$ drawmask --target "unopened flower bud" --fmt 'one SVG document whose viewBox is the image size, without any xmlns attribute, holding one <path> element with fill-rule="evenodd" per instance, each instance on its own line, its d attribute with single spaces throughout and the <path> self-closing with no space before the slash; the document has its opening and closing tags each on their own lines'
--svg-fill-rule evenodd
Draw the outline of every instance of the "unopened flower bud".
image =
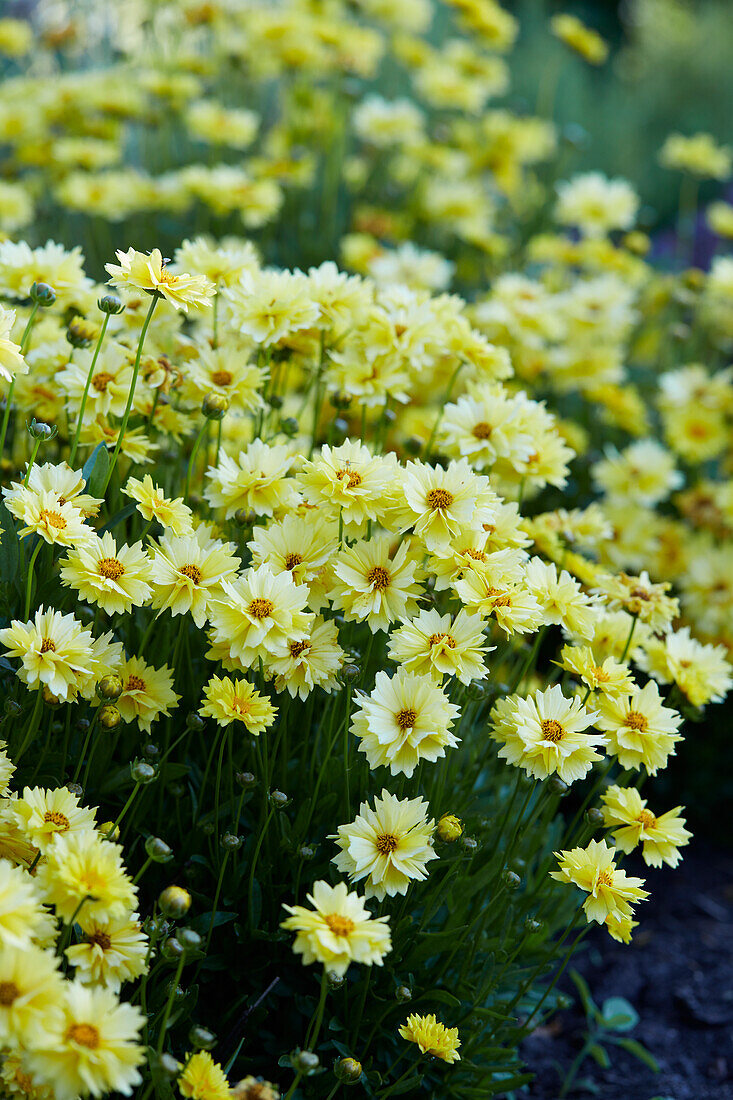
<svg viewBox="0 0 733 1100">
<path fill-rule="evenodd" d="M 315 1072 L 320 1067 L 320 1060 L 317 1054 L 310 1051 L 297 1049 L 291 1055 L 291 1063 L 296 1072 L 300 1073 L 306 1076 Z"/>
<path fill-rule="evenodd" d="M 41 690 L 43 703 L 51 709 L 55 709 L 63 705 L 64 701 L 63 699 L 53 693 L 48 687 L 48 685 L 44 685 Z"/>
<path fill-rule="evenodd" d="M 278 410 L 282 408 L 284 404 L 284 400 L 281 396 L 277 394 L 273 394 L 267 399 L 268 403 L 272 409 Z"/>
<path fill-rule="evenodd" d="M 352 396 L 341 391 L 336 391 L 329 396 L 329 398 L 331 405 L 338 409 L 343 409 L 348 408 L 352 401 Z"/>
<path fill-rule="evenodd" d="M 162 946 L 161 952 L 164 958 L 169 961 L 179 960 L 185 953 L 185 948 L 174 935 L 165 940 Z"/>
<path fill-rule="evenodd" d="M 201 410 L 204 416 L 208 419 L 216 421 L 222 420 L 229 408 L 230 403 L 229 398 L 222 394 L 215 392 L 207 393 L 202 401 Z"/>
<path fill-rule="evenodd" d="M 415 456 L 419 455 L 422 451 L 425 444 L 425 441 L 417 437 L 413 436 L 405 440 L 404 444 L 404 448 L 408 454 Z"/>
<path fill-rule="evenodd" d="M 271 802 L 276 809 L 284 809 L 289 804 L 290 800 L 287 794 L 279 790 L 270 791 L 269 797 Z"/>
<path fill-rule="evenodd" d="M 41 442 L 46 442 L 52 439 L 57 435 L 58 431 L 57 427 L 32 418 L 30 425 L 26 425 L 28 433 L 32 438 Z"/>
<path fill-rule="evenodd" d="M 155 780 L 157 773 L 156 768 L 147 762 L 138 760 L 131 764 L 131 774 L 134 781 L 145 786 Z"/>
<path fill-rule="evenodd" d="M 447 843 L 451 843 L 460 838 L 465 828 L 459 818 L 455 815 L 450 813 L 445 813 L 439 820 L 436 831 L 439 839 Z"/>
<path fill-rule="evenodd" d="M 407 985 L 399 985 L 395 992 L 395 999 L 400 1003 L 406 1003 L 412 1000 L 412 991 Z"/>
<path fill-rule="evenodd" d="M 570 788 L 568 784 L 557 775 L 552 775 L 548 781 L 548 785 L 553 794 L 561 796 L 566 795 Z"/>
<path fill-rule="evenodd" d="M 529 916 L 524 921 L 526 931 L 531 934 L 535 933 L 541 930 L 543 922 Z"/>
<path fill-rule="evenodd" d="M 257 784 L 257 778 L 253 773 L 245 771 L 246 772 L 239 772 L 235 773 L 235 780 L 240 787 L 244 789 L 253 789 Z"/>
<path fill-rule="evenodd" d="M 197 932 L 190 928 L 181 928 L 176 932 L 176 937 L 187 952 L 193 952 L 200 951 L 203 942 L 201 937 Z"/>
<path fill-rule="evenodd" d="M 238 526 L 245 527 L 253 524 L 256 517 L 255 513 L 249 509 L 241 508 L 242 509 L 237 509 L 234 515 L 234 519 Z"/>
<path fill-rule="evenodd" d="M 155 761 L 160 756 L 160 747 L 153 742 L 148 742 L 143 745 L 142 750 L 144 757 L 151 762 Z"/>
<path fill-rule="evenodd" d="M 297 434 L 299 430 L 299 425 L 297 420 L 293 417 L 283 417 L 285 418 L 280 418 L 279 427 L 281 433 L 291 438 Z"/>
<path fill-rule="evenodd" d="M 299 858 L 305 861 L 308 861 L 314 858 L 315 854 L 315 849 L 308 845 L 302 845 L 298 851 Z"/>
<path fill-rule="evenodd" d="M 590 807 L 585 813 L 585 819 L 588 824 L 597 827 L 603 824 L 604 820 L 603 812 L 598 807 Z"/>
<path fill-rule="evenodd" d="M 197 712 L 190 712 L 186 717 L 186 724 L 187 728 L 196 732 L 201 732 L 205 727 L 205 723 L 202 717 Z"/>
<path fill-rule="evenodd" d="M 171 919 L 181 919 L 189 911 L 191 904 L 191 896 L 186 889 L 172 885 L 163 890 L 158 898 L 158 904 L 163 915 Z"/>
<path fill-rule="evenodd" d="M 327 973 L 327 977 L 328 985 L 331 990 L 337 990 L 343 987 L 345 980 L 344 976 L 332 971 Z"/>
<path fill-rule="evenodd" d="M 173 851 L 165 841 L 158 837 L 148 836 L 145 842 L 145 849 L 146 853 L 154 862 L 163 864 L 171 861 L 174 855 Z"/>
<path fill-rule="evenodd" d="M 77 796 L 75 797 L 81 798 L 83 794 L 83 789 L 81 785 L 77 783 L 69 782 L 71 783 L 66 784 L 66 788 L 71 794 Z"/>
<path fill-rule="evenodd" d="M 110 730 L 116 729 L 121 724 L 121 714 L 118 708 L 112 703 L 107 703 L 100 708 L 98 719 L 99 724 L 103 729 Z M 144 766 L 149 767 L 149 765 Z"/>
<path fill-rule="evenodd" d="M 226 851 L 235 851 L 242 847 L 243 842 L 243 838 L 231 833 L 227 832 L 222 835 L 221 844 Z"/>
<path fill-rule="evenodd" d="M 389 408 L 385 408 L 382 414 L 383 421 L 388 425 L 390 425 L 394 423 L 397 417 L 397 415 L 395 411 Z"/>
<path fill-rule="evenodd" d="M 353 1057 L 342 1057 L 334 1063 L 334 1074 L 339 1081 L 346 1084 L 352 1084 L 359 1081 L 363 1072 L 361 1063 Z"/>
<path fill-rule="evenodd" d="M 521 884 L 521 877 L 513 871 L 507 869 L 503 873 L 502 877 L 504 882 L 508 889 L 513 890 L 517 889 Z"/>
<path fill-rule="evenodd" d="M 80 316 L 74 316 L 69 323 L 66 335 L 67 342 L 73 347 L 79 349 L 88 348 L 94 341 L 98 332 L 97 326 L 93 323 Z"/>
<path fill-rule="evenodd" d="M 98 826 L 98 832 L 102 837 L 111 841 L 118 841 L 120 834 L 120 828 L 114 823 L 116 822 L 110 820 L 103 823 Z"/>
<path fill-rule="evenodd" d="M 155 1062 L 156 1068 L 166 1077 L 171 1081 L 176 1079 L 180 1074 L 182 1070 L 182 1065 L 177 1059 L 167 1052 L 155 1056 Z"/>
<path fill-rule="evenodd" d="M 124 688 L 124 683 L 121 677 L 116 674 L 108 674 L 101 678 L 97 685 L 97 695 L 102 699 L 109 701 L 114 701 L 120 696 Z"/>
<path fill-rule="evenodd" d="M 218 1039 L 215 1034 L 207 1028 L 199 1025 L 194 1025 L 190 1030 L 188 1034 L 189 1041 L 193 1048 L 203 1050 L 210 1050 L 214 1048 Z"/>
<path fill-rule="evenodd" d="M 121 300 L 116 296 L 111 294 L 107 294 L 99 299 L 97 303 L 99 309 L 104 313 L 110 315 L 116 315 L 122 313 L 125 307 Z"/>
<path fill-rule="evenodd" d="M 460 842 L 464 849 L 471 854 L 477 850 L 478 844 L 476 840 L 472 837 L 463 835 L 461 838 Z"/>
<path fill-rule="evenodd" d="M 37 303 L 42 307 L 49 307 L 53 305 L 56 300 L 56 292 L 50 285 L 44 282 L 34 282 L 30 289 L 29 295 L 32 301 Z"/>
<path fill-rule="evenodd" d="M 358 680 L 361 674 L 360 666 L 352 662 L 344 664 L 340 671 L 340 678 L 347 684 L 353 683 Z"/>
</svg>

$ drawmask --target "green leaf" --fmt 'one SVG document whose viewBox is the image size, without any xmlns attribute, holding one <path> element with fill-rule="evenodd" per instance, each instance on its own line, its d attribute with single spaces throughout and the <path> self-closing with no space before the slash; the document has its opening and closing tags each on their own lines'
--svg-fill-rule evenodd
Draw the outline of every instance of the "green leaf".
<svg viewBox="0 0 733 1100">
<path fill-rule="evenodd" d="M 604 1047 L 598 1043 L 594 1043 L 588 1048 L 588 1052 L 592 1058 L 596 1061 L 598 1065 L 605 1069 L 610 1066 L 610 1059 L 608 1054 Z"/>
<path fill-rule="evenodd" d="M 98 532 L 99 536 L 111 530 L 130 516 L 135 512 L 137 505 L 133 502 L 123 508 L 112 516 L 103 527 L 100 528 Z"/>
<path fill-rule="evenodd" d="M 645 1049 L 641 1043 L 631 1038 L 618 1038 L 616 1043 L 643 1063 L 656 1073 L 660 1072 L 660 1067 L 658 1063 L 651 1053 Z M 664 1100 L 664 1098 L 659 1098 L 659 1100 Z"/>
<path fill-rule="evenodd" d="M 639 1015 L 631 1004 L 625 999 L 621 997 L 613 997 L 604 1001 L 601 1012 L 601 1024 L 610 1030 L 617 1031 L 629 1031 L 639 1022 Z"/>
<path fill-rule="evenodd" d="M 433 1001 L 455 1007 L 460 1007 L 462 1002 L 457 997 L 445 990 L 439 989 L 433 989 L 420 994 L 419 999 Z"/>
<path fill-rule="evenodd" d="M 585 980 L 577 971 L 573 969 L 568 973 L 577 990 L 587 1016 L 592 1016 L 597 1017 L 598 1010 L 592 997 L 589 986 Z"/>
<path fill-rule="evenodd" d="M 82 475 L 86 484 L 86 491 L 92 495 L 97 496 L 101 495 L 110 464 L 110 459 L 105 442 L 101 442 L 96 447 L 83 466 Z"/>
<path fill-rule="evenodd" d="M 419 1086 L 422 1082 L 422 1076 L 418 1075 L 414 1075 L 404 1080 L 390 1091 L 390 1096 L 394 1096 L 401 1095 Z"/>
</svg>

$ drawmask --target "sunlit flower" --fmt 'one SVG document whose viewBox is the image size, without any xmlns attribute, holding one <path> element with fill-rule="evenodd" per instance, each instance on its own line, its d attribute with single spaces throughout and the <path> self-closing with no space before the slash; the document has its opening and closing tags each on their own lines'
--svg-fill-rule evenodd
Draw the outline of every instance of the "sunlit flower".
<svg viewBox="0 0 733 1100">
<path fill-rule="evenodd" d="M 324 881 L 316 881 L 312 894 L 306 895 L 313 909 L 298 905 L 284 907 L 291 915 L 281 923 L 281 927 L 297 933 L 293 947 L 294 953 L 302 955 L 304 965 L 321 962 L 329 972 L 344 976 L 352 961 L 369 965 L 382 965 L 385 956 L 392 949 L 388 917 L 373 918 L 357 894 L 349 892 L 345 884 L 341 883 L 332 888 Z"/>
<path fill-rule="evenodd" d="M 246 680 L 235 681 L 228 677 L 213 676 L 204 689 L 204 702 L 199 710 L 200 714 L 213 718 L 218 724 L 225 726 L 235 721 L 242 723 L 250 734 L 259 735 L 272 724 L 278 710 Z"/>
<path fill-rule="evenodd" d="M 416 1014 L 411 1014 L 399 1029 L 399 1035 L 408 1041 L 417 1044 L 422 1054 L 428 1054 L 449 1064 L 460 1061 L 458 1050 L 461 1044 L 457 1028 L 448 1028 L 436 1019 L 434 1014 L 423 1016 Z"/>
<path fill-rule="evenodd" d="M 117 251 L 118 265 L 107 263 L 105 267 L 111 277 L 110 282 L 121 287 L 127 287 L 151 292 L 163 297 L 177 309 L 187 311 L 190 304 L 199 307 L 209 305 L 214 292 L 214 286 L 202 275 L 177 274 L 165 266 L 161 252 L 157 248 L 147 255 L 130 248 L 127 252 Z"/>
<path fill-rule="evenodd" d="M 615 785 L 608 788 L 601 796 L 604 825 L 613 830 L 613 839 L 617 847 L 628 854 L 641 843 L 643 860 L 650 866 L 659 867 L 664 863 L 675 868 L 682 858 L 678 848 L 688 844 L 692 834 L 684 828 L 686 820 L 680 816 L 680 806 L 656 817 L 647 807 L 647 802 L 635 787 L 623 788 Z"/>
<path fill-rule="evenodd" d="M 631 905 L 647 898 L 649 893 L 642 889 L 644 879 L 626 875 L 625 871 L 617 868 L 614 861 L 615 849 L 607 847 L 605 841 L 591 840 L 585 849 L 579 847 L 568 851 L 554 853 L 559 862 L 559 870 L 550 872 L 551 877 L 561 882 L 573 883 L 589 895 L 582 905 L 588 920 L 603 924 L 609 916 L 623 918 L 631 916 Z"/>
</svg>

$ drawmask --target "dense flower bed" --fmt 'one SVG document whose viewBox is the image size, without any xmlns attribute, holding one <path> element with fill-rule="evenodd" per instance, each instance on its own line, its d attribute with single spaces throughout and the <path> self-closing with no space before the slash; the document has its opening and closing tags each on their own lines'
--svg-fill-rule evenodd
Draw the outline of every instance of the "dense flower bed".
<svg viewBox="0 0 733 1100">
<path fill-rule="evenodd" d="M 682 811 L 645 788 L 733 685 L 733 372 L 727 365 L 733 340 L 733 207 L 718 201 L 707 212 L 721 248 L 708 273 L 684 265 L 697 180 L 731 175 L 731 152 L 707 134 L 669 136 L 661 162 L 683 176 L 677 264 L 652 264 L 633 185 L 592 172 L 562 174 L 566 148 L 553 125 L 548 87 L 536 117 L 489 104 L 508 90 L 516 20 L 491 0 L 255 4 L 175 2 L 126 4 L 108 17 L 39 4 L 34 64 L 27 22 L 0 19 L 0 51 L 19 59 L 0 87 L 0 140 L 9 151 L 0 203 L 0 374 L 3 378 L 0 633 L 4 712 L 0 767 L 0 1073 L 8 1094 L 63 1100 L 114 1093 L 213 1100 L 330 1100 L 351 1085 L 368 1096 L 485 1097 L 526 1083 L 520 1041 L 557 1007 L 556 981 L 592 924 L 629 943 L 659 867 L 676 867 L 691 836 Z M 606 42 L 568 15 L 548 29 L 569 48 L 568 64 L 603 64 Z M 44 236 L 52 222 L 82 244 L 70 248 Z"/>
</svg>

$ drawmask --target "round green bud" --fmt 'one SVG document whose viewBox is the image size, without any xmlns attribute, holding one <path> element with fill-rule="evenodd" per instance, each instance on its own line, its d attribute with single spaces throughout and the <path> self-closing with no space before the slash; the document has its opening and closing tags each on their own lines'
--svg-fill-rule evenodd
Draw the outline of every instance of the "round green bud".
<svg viewBox="0 0 733 1100">
<path fill-rule="evenodd" d="M 464 849 L 468 852 L 472 854 L 477 850 L 478 844 L 475 838 L 465 835 L 461 837 L 460 842 Z"/>
<path fill-rule="evenodd" d="M 284 403 L 284 399 L 279 394 L 273 394 L 267 399 L 269 404 L 272 409 L 279 410 L 283 407 Z"/>
<path fill-rule="evenodd" d="M 543 922 L 527 915 L 524 923 L 526 931 L 531 934 L 539 932 L 543 926 Z"/>
<path fill-rule="evenodd" d="M 143 745 L 142 750 L 144 757 L 150 761 L 155 761 L 160 755 L 160 747 L 153 742 L 148 742 Z"/>
<path fill-rule="evenodd" d="M 293 417 L 283 417 L 285 418 L 280 418 L 279 425 L 280 432 L 290 438 L 294 437 L 299 432 L 299 425 L 297 420 Z"/>
<path fill-rule="evenodd" d="M 52 709 L 57 709 L 64 704 L 64 700 L 49 690 L 48 685 L 44 685 L 42 689 L 42 700 L 45 705 Z"/>
<path fill-rule="evenodd" d="M 308 845 L 302 845 L 298 851 L 299 858 L 305 861 L 309 861 L 315 857 L 315 849 Z"/>
<path fill-rule="evenodd" d="M 143 785 L 146 785 L 154 781 L 157 775 L 156 767 L 146 762 L 137 760 L 131 764 L 131 775 L 134 781 Z"/>
<path fill-rule="evenodd" d="M 412 1000 L 412 991 L 407 985 L 399 985 L 395 991 L 395 999 L 400 1003 L 406 1003 Z"/>
<path fill-rule="evenodd" d="M 165 1052 L 155 1056 L 155 1065 L 162 1075 L 172 1081 L 178 1078 L 181 1073 L 183 1068 L 181 1063 L 169 1053 Z"/>
<path fill-rule="evenodd" d="M 517 889 L 521 884 L 521 877 L 513 871 L 507 869 L 503 873 L 502 878 L 504 883 L 508 889 L 513 890 Z"/>
<path fill-rule="evenodd" d="M 124 688 L 124 683 L 121 677 L 116 674 L 108 674 L 101 678 L 97 685 L 97 695 L 102 699 L 109 701 L 114 701 L 121 695 Z"/>
<path fill-rule="evenodd" d="M 252 772 L 235 772 L 235 779 L 238 785 L 245 790 L 254 788 L 258 782 L 257 778 Z"/>
<path fill-rule="evenodd" d="M 327 979 L 328 985 L 331 990 L 337 990 L 343 987 L 345 980 L 345 976 L 337 974 L 338 973 L 332 971 L 327 973 Z"/>
<path fill-rule="evenodd" d="M 171 861 L 174 855 L 173 851 L 167 843 L 159 837 L 150 836 L 145 839 L 145 849 L 147 856 L 157 863 L 163 864 Z"/>
<path fill-rule="evenodd" d="M 32 438 L 41 442 L 46 442 L 52 439 L 58 434 L 58 428 L 54 425 L 50 425 L 32 418 L 30 425 L 26 425 L 27 431 Z"/>
<path fill-rule="evenodd" d="M 50 285 L 44 282 L 34 282 L 30 289 L 29 296 L 33 302 L 44 308 L 52 306 L 56 300 L 56 292 Z"/>
<path fill-rule="evenodd" d="M 290 800 L 289 796 L 280 790 L 275 790 L 270 792 L 269 798 L 271 802 L 276 809 L 284 809 L 289 804 Z"/>
<path fill-rule="evenodd" d="M 169 961 L 180 960 L 185 954 L 185 948 L 174 935 L 165 940 L 162 946 L 161 952 L 164 958 Z"/>
<path fill-rule="evenodd" d="M 417 437 L 413 436 L 407 438 L 404 443 L 404 448 L 407 453 L 413 456 L 419 455 L 422 451 L 425 444 L 425 441 Z"/>
<path fill-rule="evenodd" d="M 158 905 L 164 916 L 170 919 L 181 919 L 189 910 L 191 906 L 191 896 L 186 889 L 172 885 L 163 890 L 158 898 Z"/>
<path fill-rule="evenodd" d="M 361 674 L 361 670 L 359 665 L 350 661 L 342 667 L 340 671 L 340 678 L 347 684 L 351 684 L 358 680 Z"/>
<path fill-rule="evenodd" d="M 107 294 L 99 299 L 97 303 L 99 309 L 104 313 L 110 315 L 116 315 L 122 313 L 125 307 L 121 300 L 116 296 L 111 294 Z"/>
<path fill-rule="evenodd" d="M 205 727 L 204 719 L 197 712 L 189 712 L 186 718 L 186 727 L 191 730 L 197 732 L 201 732 Z"/>
<path fill-rule="evenodd" d="M 478 701 L 486 698 L 489 694 L 488 686 L 481 681 L 477 680 L 472 680 L 468 685 L 466 694 L 468 698 L 474 701 Z"/>
<path fill-rule="evenodd" d="M 243 845 L 243 838 L 231 833 L 227 832 L 223 834 L 220 844 L 227 851 L 237 851 Z"/>
<path fill-rule="evenodd" d="M 256 518 L 256 514 L 252 511 L 247 509 L 241 508 L 236 511 L 234 515 L 234 519 L 238 526 L 245 527 L 253 524 Z"/>
<path fill-rule="evenodd" d="M 602 811 L 596 807 L 590 807 L 585 813 L 585 819 L 588 824 L 597 827 L 601 826 L 604 821 L 604 816 Z"/>
<path fill-rule="evenodd" d="M 548 783 L 549 787 L 553 794 L 561 796 L 566 795 L 570 788 L 568 784 L 557 775 L 554 775 L 549 778 Z"/>
<path fill-rule="evenodd" d="M 109 731 L 117 728 L 120 724 L 122 720 L 121 714 L 118 708 L 112 703 L 106 703 L 99 709 L 98 719 L 99 725 L 104 729 Z M 149 765 L 144 766 L 149 767 Z"/>
<path fill-rule="evenodd" d="M 295 1071 L 307 1076 L 314 1073 L 320 1067 L 320 1060 L 317 1054 L 310 1051 L 298 1049 L 291 1054 L 291 1063 Z"/>
<path fill-rule="evenodd" d="M 71 783 L 66 784 L 66 788 L 71 794 L 77 796 L 75 797 L 81 798 L 83 794 L 83 789 L 81 785 L 77 783 L 69 782 Z"/>
<path fill-rule="evenodd" d="M 334 1063 L 333 1071 L 337 1079 L 344 1084 L 353 1084 L 359 1081 L 363 1072 L 361 1063 L 353 1057 L 342 1057 Z"/>
<path fill-rule="evenodd" d="M 207 393 L 202 401 L 201 410 L 204 416 L 208 419 L 216 421 L 221 421 L 229 409 L 230 401 L 226 396 L 215 392 Z"/>
<path fill-rule="evenodd" d="M 203 942 L 201 937 L 197 932 L 190 928 L 181 928 L 176 932 L 176 937 L 187 952 L 194 952 L 200 950 Z"/>
<path fill-rule="evenodd" d="M 216 1045 L 217 1037 L 212 1031 L 205 1027 L 200 1025 L 194 1025 L 187 1035 L 192 1047 L 196 1049 L 211 1051 Z"/>
<path fill-rule="evenodd" d="M 214 823 L 209 822 L 202 824 L 201 829 L 204 835 L 208 837 L 212 836 L 215 830 Z"/>
<path fill-rule="evenodd" d="M 352 401 L 352 396 L 340 391 L 335 391 L 330 395 L 329 400 L 332 406 L 337 409 L 344 409 L 348 408 Z"/>
</svg>

